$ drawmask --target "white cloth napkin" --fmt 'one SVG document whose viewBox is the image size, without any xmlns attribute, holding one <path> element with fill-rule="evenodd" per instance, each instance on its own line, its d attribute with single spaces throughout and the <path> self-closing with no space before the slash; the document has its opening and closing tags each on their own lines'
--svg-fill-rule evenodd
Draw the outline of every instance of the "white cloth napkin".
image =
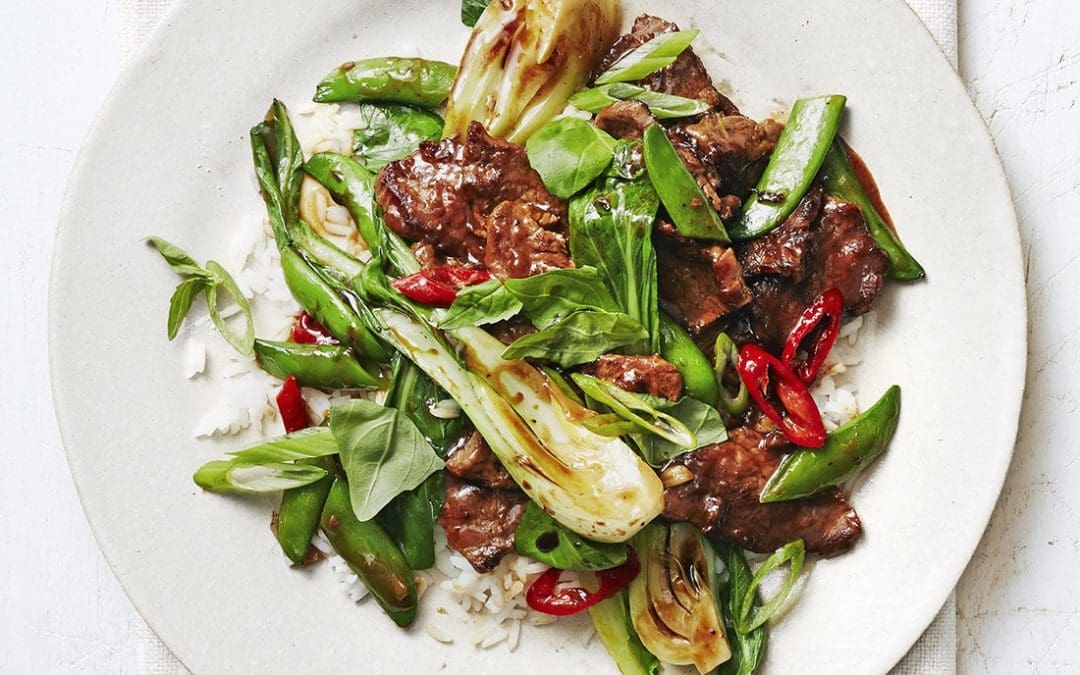
<svg viewBox="0 0 1080 675">
<path fill-rule="evenodd" d="M 892 672 L 892 675 L 954 675 L 956 671 L 956 593 L 950 595 L 940 612 L 924 634 Z M 120 0 L 122 59 L 126 62 L 134 55 L 145 41 L 173 0 Z M 957 0 L 906 0 L 912 9 L 918 14 L 955 67 L 957 63 Z M 140 623 L 137 632 L 140 641 L 138 653 L 140 675 L 181 675 L 188 672 L 147 625 Z"/>
</svg>

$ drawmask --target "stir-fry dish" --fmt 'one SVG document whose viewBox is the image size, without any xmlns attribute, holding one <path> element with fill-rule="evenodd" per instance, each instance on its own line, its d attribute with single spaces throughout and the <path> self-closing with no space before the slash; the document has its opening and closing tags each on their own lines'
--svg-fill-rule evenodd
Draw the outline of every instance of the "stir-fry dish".
<svg viewBox="0 0 1080 675">
<path fill-rule="evenodd" d="M 368 58 L 338 66 L 315 88 L 315 103 L 347 107 L 358 118 L 348 151 L 304 153 L 288 109 L 278 100 L 250 131 L 254 167 L 284 282 L 300 310 L 285 334 L 256 338 L 248 292 L 217 262 L 200 265 L 180 248 L 156 237 L 149 240 L 181 277 L 167 316 L 171 340 L 200 294 L 221 337 L 278 381 L 277 408 L 285 433 L 201 466 L 193 478 L 206 491 L 282 494 L 271 524 L 287 560 L 299 567 L 336 555 L 398 626 L 410 626 L 418 613 L 418 576 L 435 568 L 444 546 L 476 576 L 492 573 L 513 558 L 529 613 L 556 617 L 589 611 L 598 635 L 623 673 L 656 673 L 661 663 L 692 666 L 702 673 L 752 673 L 762 664 L 769 621 L 786 602 L 808 554 L 835 556 L 853 547 L 864 529 L 845 488 L 883 452 L 897 427 L 901 391 L 894 385 L 860 413 L 825 415 L 821 385 L 843 364 L 835 355 L 889 280 L 916 281 L 924 272 L 900 242 L 865 165 L 837 134 L 846 97 L 834 94 L 796 100 L 784 120 L 747 118 L 716 86 L 692 45 L 699 32 L 644 14 L 621 36 L 618 0 L 465 0 L 461 17 L 474 30 L 459 66 L 413 57 Z M 305 393 L 332 392 L 337 403 L 314 415 Z M 345 230 L 324 223 L 327 205 L 344 213 Z"/>
</svg>

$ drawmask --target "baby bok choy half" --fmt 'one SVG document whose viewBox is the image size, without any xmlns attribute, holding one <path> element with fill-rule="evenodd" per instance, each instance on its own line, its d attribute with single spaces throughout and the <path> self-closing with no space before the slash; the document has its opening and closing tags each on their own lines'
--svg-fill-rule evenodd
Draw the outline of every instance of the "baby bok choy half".
<svg viewBox="0 0 1080 675">
<path fill-rule="evenodd" d="M 505 0 L 490 3 L 476 23 L 449 97 L 444 135 L 463 134 L 471 121 L 481 121 L 491 135 L 523 144 L 537 129 L 563 110 L 572 94 L 582 87 L 604 48 L 611 43 L 617 33 L 619 14 L 618 0 Z"/>
</svg>

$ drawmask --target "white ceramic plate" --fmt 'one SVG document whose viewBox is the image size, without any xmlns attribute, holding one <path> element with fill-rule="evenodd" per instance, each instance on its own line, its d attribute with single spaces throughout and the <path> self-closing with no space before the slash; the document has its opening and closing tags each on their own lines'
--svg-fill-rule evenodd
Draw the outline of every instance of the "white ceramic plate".
<svg viewBox="0 0 1080 675">
<path fill-rule="evenodd" d="M 424 615 L 410 632 L 397 630 L 373 605 L 354 607 L 335 584 L 287 569 L 267 526 L 269 503 L 204 494 L 191 483 L 192 470 L 234 444 L 191 440 L 201 392 L 180 378 L 180 350 L 164 338 L 165 308 L 176 278 L 142 242 L 152 232 L 184 245 L 201 261 L 220 252 L 233 224 L 262 210 L 251 176 L 247 131 L 275 96 L 299 105 L 327 70 L 344 61 L 420 47 L 424 55 L 456 62 L 466 39 L 455 1 L 178 2 L 140 57 L 122 76 L 100 113 L 75 168 L 60 224 L 51 287 L 50 344 L 55 402 L 70 465 L 91 525 L 112 568 L 139 611 L 182 661 L 195 672 L 298 671 L 522 672 L 552 669 L 615 672 L 598 641 L 584 649 L 578 625 L 529 630 L 517 652 L 473 650 L 466 639 L 444 647 L 423 634 Z M 870 3 L 765 0 L 756 3 L 637 0 L 625 2 L 626 23 L 641 9 L 702 29 L 698 44 L 714 77 L 751 116 L 783 110 L 798 96 L 842 92 L 850 98 L 845 135 L 872 166 L 904 239 L 928 269 L 929 281 L 912 285 L 889 284 L 864 335 L 865 363 L 857 377 L 865 404 L 894 381 L 904 387 L 903 419 L 890 449 L 852 496 L 867 530 L 853 553 L 817 563 L 797 605 L 771 633 L 767 672 L 884 672 L 901 657 L 932 619 L 970 558 L 997 497 L 1013 448 L 1025 365 L 1025 309 L 1017 230 L 1007 185 L 987 131 L 954 72 L 915 16 L 898 0 Z"/>
</svg>

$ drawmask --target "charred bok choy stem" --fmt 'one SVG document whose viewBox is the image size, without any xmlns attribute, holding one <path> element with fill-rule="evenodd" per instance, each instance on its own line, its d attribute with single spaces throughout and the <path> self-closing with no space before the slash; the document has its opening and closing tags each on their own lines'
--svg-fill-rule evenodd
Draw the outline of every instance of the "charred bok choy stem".
<svg viewBox="0 0 1080 675">
<path fill-rule="evenodd" d="M 570 96 L 583 85 L 603 50 L 614 40 L 618 27 L 618 0 L 506 0 L 491 4 L 479 17 L 467 46 L 447 104 L 445 135 L 464 134 L 471 121 L 480 121 L 491 135 L 520 143 L 564 109 Z"/>
<path fill-rule="evenodd" d="M 360 522 L 353 512 L 347 482 L 339 477 L 334 480 L 320 520 L 320 528 L 336 551 L 357 575 L 394 622 L 403 627 L 412 623 L 417 611 L 417 591 L 412 573 L 401 552 L 380 525 L 373 521 Z"/>
<path fill-rule="evenodd" d="M 730 240 L 724 225 L 702 189 L 681 158 L 661 125 L 653 124 L 644 131 L 644 158 L 649 177 L 674 224 L 682 235 L 692 238 L 714 240 L 725 243 Z"/>
<path fill-rule="evenodd" d="M 760 496 L 760 501 L 766 503 L 790 500 L 809 496 L 830 487 L 842 484 L 858 474 L 872 463 L 885 450 L 897 427 L 900 411 L 900 388 L 894 385 L 872 406 L 859 416 L 828 434 L 824 446 L 813 450 L 799 450 L 787 455 L 765 485 Z"/>
<path fill-rule="evenodd" d="M 790 116 L 753 195 L 745 203 L 739 219 L 727 229 L 734 240 L 750 239 L 766 234 L 784 222 L 807 193 L 832 146 L 842 117 L 846 101 L 845 96 L 833 95 L 798 100 L 794 103 Z"/>
<path fill-rule="evenodd" d="M 457 71 L 456 67 L 447 63 L 417 58 L 382 57 L 348 62 L 331 71 L 318 85 L 313 100 L 320 103 L 343 102 L 384 102 L 433 107 L 442 104 L 448 96 Z"/>
<path fill-rule="evenodd" d="M 301 386 L 340 389 L 351 389 L 381 386 L 382 381 L 364 370 L 348 347 L 341 345 L 303 345 L 290 342 L 282 342 L 256 339 L 254 343 L 254 353 L 259 366 L 270 375 L 283 379 L 292 374 Z"/>
<path fill-rule="evenodd" d="M 876 242 L 888 255 L 891 263 L 888 274 L 890 278 L 905 281 L 911 281 L 925 277 L 925 270 L 905 247 L 876 208 L 873 201 L 867 194 L 853 168 L 846 146 L 838 137 L 834 142 L 821 168 L 820 178 L 826 192 L 831 195 L 858 205 L 866 221 L 868 229 Z"/>
<path fill-rule="evenodd" d="M 693 665 L 704 675 L 729 659 L 731 654 L 713 587 L 716 575 L 714 553 L 700 531 L 688 523 L 663 524 L 656 521 L 640 532 L 633 542 L 641 561 L 641 572 L 629 586 L 629 612 L 638 636 L 645 647 L 664 662 L 676 665 Z"/>
</svg>

